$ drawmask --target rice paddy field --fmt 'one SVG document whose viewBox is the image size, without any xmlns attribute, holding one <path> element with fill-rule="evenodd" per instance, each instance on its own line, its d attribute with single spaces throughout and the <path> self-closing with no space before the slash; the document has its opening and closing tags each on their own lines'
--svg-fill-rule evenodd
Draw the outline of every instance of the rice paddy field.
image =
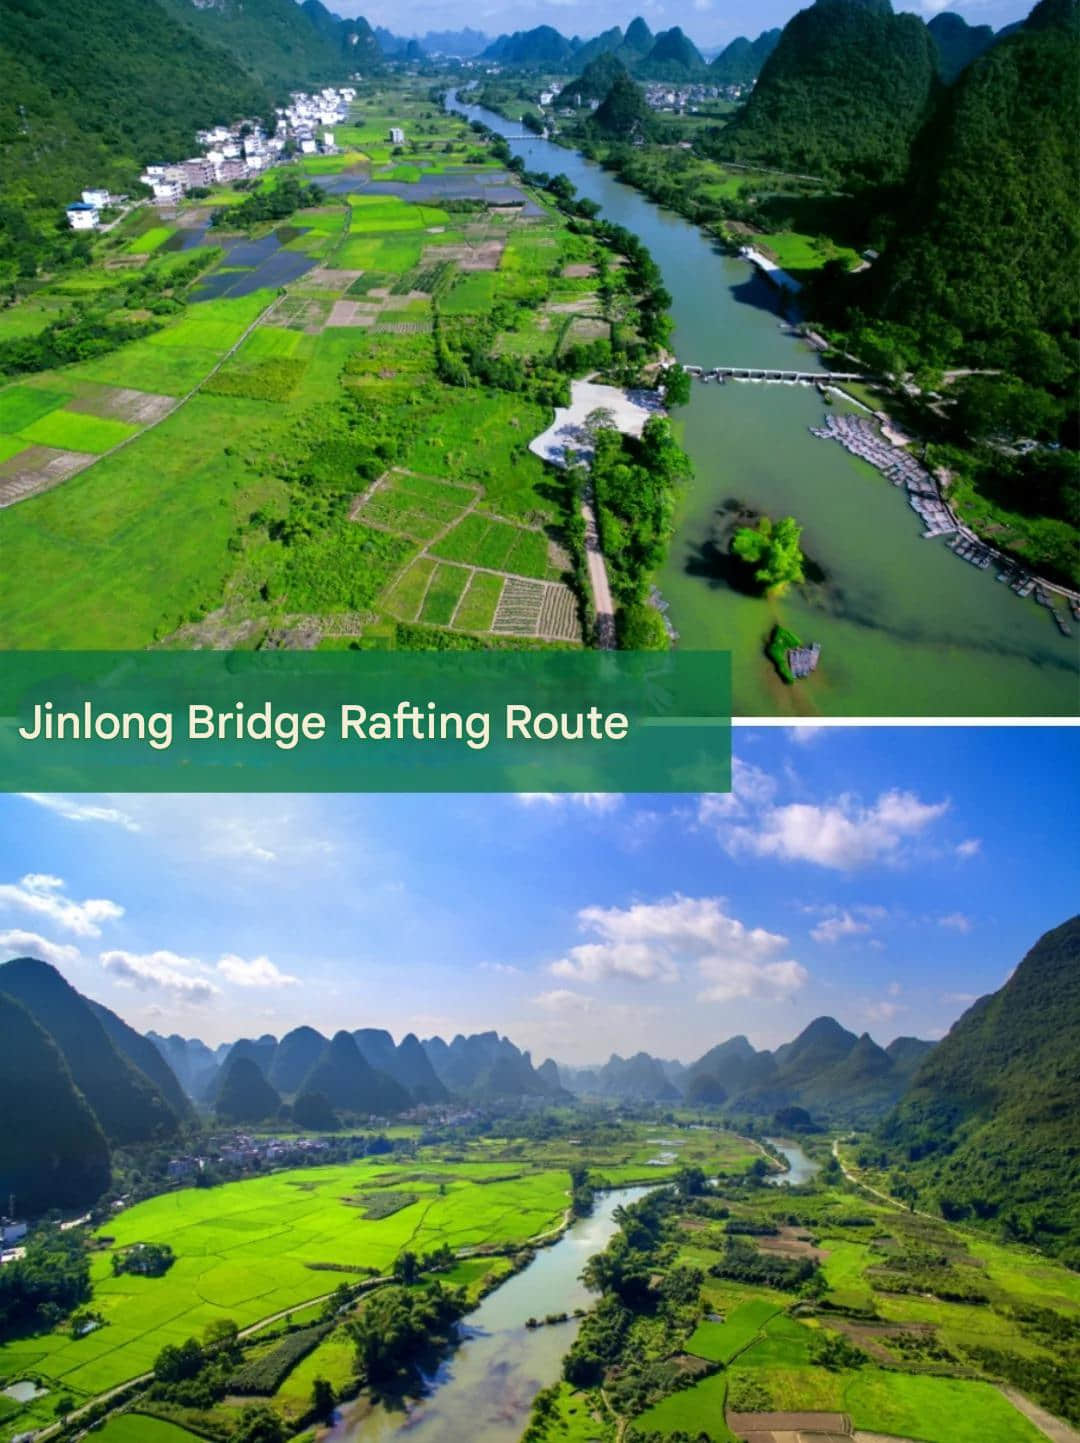
<svg viewBox="0 0 1080 1443">
<path fill-rule="evenodd" d="M 492 1245 L 515 1246 L 560 1225 L 567 1202 L 567 1175 L 562 1172 L 511 1169 L 496 1161 L 410 1166 L 367 1160 L 341 1167 L 303 1169 L 206 1189 L 185 1189 L 141 1203 L 113 1219 L 93 1264 L 93 1308 L 102 1315 L 105 1325 L 77 1339 L 56 1332 L 0 1346 L 0 1381 L 28 1372 L 79 1397 L 101 1393 L 149 1370 L 162 1347 L 200 1334 L 213 1319 L 231 1318 L 242 1328 L 331 1293 L 340 1281 L 358 1281 L 368 1270 L 387 1271 L 401 1250 L 427 1251 L 447 1243 L 456 1250 Z M 159 1279 L 111 1272 L 111 1253 L 133 1242 L 169 1242 L 177 1262 Z M 414 1199 L 387 1216 L 372 1220 L 355 1200 L 382 1188 L 406 1193 Z"/>
<path fill-rule="evenodd" d="M 0 647 L 53 649 L 290 644 L 295 633 L 336 646 L 343 629 L 355 644 L 392 645 L 400 627 L 454 632 L 466 643 L 581 645 L 581 620 L 561 534 L 560 482 L 527 447 L 550 422 L 551 407 L 505 389 L 448 386 L 437 375 L 434 321 L 465 329 L 501 316 L 492 352 L 528 364 L 550 365 L 563 346 L 598 324 L 591 239 L 573 234 L 546 205 L 520 211 L 454 210 L 419 182 L 433 176 L 488 178 L 499 169 L 466 126 L 405 84 L 370 86 L 337 136 L 344 153 L 305 161 L 311 178 L 335 183 L 322 202 L 250 237 L 206 234 L 212 260 L 177 315 L 152 318 L 153 333 L 67 366 L 11 379 L 0 392 Z M 164 278 L 194 255 L 190 239 L 225 193 L 165 221 L 146 205 L 124 219 L 90 268 L 0 314 L 0 337 L 30 333 L 60 315 L 72 295 L 104 295 L 148 264 Z M 292 483 L 311 459 L 314 436 L 350 433 L 386 452 L 388 465 L 358 471 L 343 444 L 331 465 L 328 442 L 316 459 L 323 495 L 315 527 Z M 406 129 L 402 155 L 387 140 L 391 124 Z M 379 179 L 397 182 L 396 192 L 365 190 Z M 282 522 L 296 539 L 283 545 Z"/>
</svg>

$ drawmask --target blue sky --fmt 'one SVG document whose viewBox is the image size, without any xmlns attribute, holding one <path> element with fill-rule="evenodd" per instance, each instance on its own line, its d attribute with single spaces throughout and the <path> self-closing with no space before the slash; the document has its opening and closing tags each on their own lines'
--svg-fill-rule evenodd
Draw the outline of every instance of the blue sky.
<svg viewBox="0 0 1080 1443">
<path fill-rule="evenodd" d="M 492 36 L 548 23 L 566 35 L 588 38 L 617 24 L 624 29 L 637 14 L 643 17 L 654 32 L 678 25 L 701 47 L 719 47 L 741 33 L 752 38 L 765 29 L 781 26 L 805 5 L 795 0 L 764 0 L 752 7 L 732 4 L 729 0 L 690 0 L 689 4 L 665 0 L 651 0 L 630 10 L 618 0 L 601 0 L 584 8 L 575 0 L 480 0 L 480 4 L 465 8 L 456 0 L 340 0 L 329 7 L 345 16 L 363 15 L 373 25 L 385 26 L 398 35 L 421 35 L 430 30 L 456 30 L 468 26 Z M 1033 4 L 1007 0 L 894 0 L 894 10 L 915 12 L 926 19 L 945 9 L 961 14 L 971 24 L 990 24 L 996 29 L 1028 14 Z"/>
<path fill-rule="evenodd" d="M 28 952 L 54 962 L 78 988 L 135 1024 L 219 1041 L 309 1023 L 325 1031 L 372 1024 L 423 1035 L 495 1028 L 542 1057 L 583 1063 L 642 1048 L 687 1060 L 738 1031 L 760 1046 L 776 1046 L 822 1012 L 885 1043 L 896 1035 L 939 1036 L 974 997 L 999 986 L 1035 938 L 1076 911 L 1075 829 L 1080 733 L 1064 728 L 850 728 L 735 730 L 735 792 L 710 796 L 7 796 L 0 798 L 0 958 Z"/>
</svg>

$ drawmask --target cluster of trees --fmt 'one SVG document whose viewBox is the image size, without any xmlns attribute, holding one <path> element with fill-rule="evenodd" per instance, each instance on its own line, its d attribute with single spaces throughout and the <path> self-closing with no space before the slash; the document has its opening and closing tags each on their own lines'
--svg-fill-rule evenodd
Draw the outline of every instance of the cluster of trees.
<svg viewBox="0 0 1080 1443">
<path fill-rule="evenodd" d="M 79 1230 L 62 1231 L 47 1227 L 28 1237 L 24 1256 L 5 1264 L 0 1270 L 0 1341 L 23 1328 L 46 1329 L 53 1327 L 90 1297 L 90 1260 Z"/>
<path fill-rule="evenodd" d="M 272 187 L 251 193 L 239 204 L 214 210 L 210 223 L 217 228 L 235 227 L 249 229 L 259 224 L 284 220 L 300 209 L 322 205 L 326 192 L 317 183 L 301 180 L 297 175 L 287 174 L 280 177 Z"/>
<path fill-rule="evenodd" d="M 721 1259 L 709 1267 L 710 1275 L 776 1288 L 782 1291 L 801 1291 L 821 1276 L 817 1264 L 810 1258 L 793 1258 L 761 1252 L 758 1248 L 735 1235 L 728 1234 L 725 1238 L 724 1252 Z"/>
<path fill-rule="evenodd" d="M 676 489 L 690 474 L 690 461 L 676 441 L 669 419 L 661 416 L 649 417 L 640 438 L 621 435 L 601 412 L 593 423 L 594 452 L 589 471 L 595 498 L 598 526 L 614 593 L 619 602 L 620 644 L 628 649 L 649 650 L 665 649 L 668 643 L 661 614 L 645 602 L 651 576 L 663 559 L 673 531 Z"/>
<path fill-rule="evenodd" d="M 349 1331 L 355 1343 L 358 1367 L 370 1384 L 385 1383 L 413 1365 L 426 1350 L 448 1340 L 455 1324 L 467 1309 L 463 1290 L 447 1288 L 437 1280 L 420 1287 L 392 1286 L 379 1290 L 370 1297 L 359 1317 L 349 1323 Z"/>
<path fill-rule="evenodd" d="M 175 1255 L 170 1245 L 162 1243 L 145 1243 L 136 1245 L 121 1252 L 114 1252 L 112 1256 L 112 1269 L 115 1276 L 126 1272 L 155 1277 L 163 1276 L 172 1266 L 175 1261 Z"/>
<path fill-rule="evenodd" d="M 731 545 L 732 553 L 749 566 L 754 567 L 754 579 L 768 594 L 779 595 L 792 583 L 801 583 L 804 579 L 804 558 L 800 546 L 801 528 L 792 517 L 786 517 L 774 523 L 768 516 L 761 516 L 756 527 L 743 527 L 736 530 Z"/>
<path fill-rule="evenodd" d="M 571 1198 L 570 1210 L 573 1217 L 578 1218 L 588 1216 L 592 1212 L 595 1199 L 595 1190 L 590 1180 L 588 1166 L 579 1165 L 570 1168 Z"/>
</svg>

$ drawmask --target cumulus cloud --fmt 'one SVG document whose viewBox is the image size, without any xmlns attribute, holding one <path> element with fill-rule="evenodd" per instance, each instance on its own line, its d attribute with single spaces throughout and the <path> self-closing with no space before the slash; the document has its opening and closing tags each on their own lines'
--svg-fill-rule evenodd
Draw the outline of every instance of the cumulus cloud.
<svg viewBox="0 0 1080 1443">
<path fill-rule="evenodd" d="M 132 816 L 118 808 L 87 803 L 61 795 L 25 792 L 18 794 L 23 798 L 70 821 L 79 822 L 96 822 L 117 825 L 130 832 L 140 832 L 140 826 Z"/>
<path fill-rule="evenodd" d="M 227 955 L 218 962 L 217 969 L 226 980 L 237 986 L 248 988 L 281 988 L 299 984 L 300 978 L 281 972 L 278 967 L 264 955 L 248 961 L 235 955 Z"/>
<path fill-rule="evenodd" d="M 834 943 L 845 937 L 866 933 L 870 930 L 868 922 L 858 921 L 849 911 L 843 911 L 825 918 L 811 930 L 810 936 L 816 941 L 823 943 Z"/>
<path fill-rule="evenodd" d="M 46 874 L 27 874 L 14 884 L 0 884 L 0 904 L 15 907 L 47 918 L 56 925 L 79 936 L 96 937 L 101 935 L 101 924 L 124 916 L 124 909 L 115 902 L 105 899 L 89 899 L 77 901 L 64 895 L 65 883 L 61 878 Z"/>
<path fill-rule="evenodd" d="M 536 995 L 531 999 L 534 1005 L 538 1006 L 549 1012 L 557 1013 L 587 1011 L 591 1009 L 592 1000 L 585 995 L 570 989 L 552 989 Z"/>
<path fill-rule="evenodd" d="M 733 818 L 744 817 L 749 810 L 765 806 L 775 798 L 777 787 L 776 779 L 765 770 L 737 756 L 732 756 L 731 791 L 726 793 L 706 793 L 701 795 L 698 802 L 697 821 L 704 827 L 719 829 Z"/>
<path fill-rule="evenodd" d="M 728 835 L 728 849 L 786 861 L 802 861 L 837 870 L 851 870 L 878 862 L 893 862 L 902 854 L 903 844 L 916 838 L 948 811 L 949 802 L 924 803 L 913 792 L 893 790 L 881 794 L 869 808 L 848 795 L 824 805 L 797 803 L 767 808 L 755 823 L 734 827 Z"/>
<path fill-rule="evenodd" d="M 517 802 L 527 807 L 579 807 L 585 810 L 600 814 L 610 813 L 621 805 L 622 797 L 620 793 L 580 792 L 557 793 L 546 792 L 516 793 Z"/>
<path fill-rule="evenodd" d="M 973 926 L 972 918 L 958 911 L 941 916 L 937 919 L 939 926 L 962 933 L 967 933 L 971 931 Z"/>
<path fill-rule="evenodd" d="M 551 974 L 572 981 L 595 983 L 611 979 L 674 983 L 685 965 L 694 965 L 703 985 L 701 998 L 716 1002 L 751 996 L 785 996 L 802 986 L 808 976 L 799 963 L 779 955 L 788 946 L 786 937 L 748 926 L 728 914 L 721 898 L 687 898 L 679 895 L 658 903 L 639 903 L 626 908 L 587 907 L 577 914 L 580 928 L 593 939 L 574 947 L 550 965 Z"/>
<path fill-rule="evenodd" d="M 15 928 L 0 931 L 0 957 L 29 956 L 48 962 L 59 968 L 77 962 L 81 955 L 76 946 L 54 942 L 34 932 Z"/>
<path fill-rule="evenodd" d="M 965 840 L 958 844 L 955 850 L 957 855 L 963 859 L 968 859 L 978 854 L 981 849 L 981 841 L 977 837 Z"/>
<path fill-rule="evenodd" d="M 197 959 L 185 957 L 167 950 L 159 950 L 149 953 L 139 954 L 117 949 L 102 952 L 100 959 L 104 968 L 120 983 L 144 991 L 161 991 L 180 1001 L 204 1004 L 220 993 L 220 988 L 202 973 L 201 966 Z"/>
</svg>

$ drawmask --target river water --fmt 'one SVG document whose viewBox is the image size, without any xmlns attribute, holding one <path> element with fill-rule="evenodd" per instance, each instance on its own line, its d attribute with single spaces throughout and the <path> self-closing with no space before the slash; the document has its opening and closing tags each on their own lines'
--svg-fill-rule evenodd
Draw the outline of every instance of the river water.
<svg viewBox="0 0 1080 1443">
<path fill-rule="evenodd" d="M 796 1141 L 766 1138 L 767 1142 L 787 1160 L 788 1170 L 782 1173 L 773 1173 L 768 1176 L 767 1182 L 774 1185 L 788 1184 L 797 1185 L 810 1181 L 820 1169 L 820 1165 L 810 1158 Z"/>
<path fill-rule="evenodd" d="M 429 1381 L 429 1393 L 404 1412 L 381 1406 L 369 1411 L 364 1401 L 345 1409 L 341 1421 L 326 1435 L 327 1443 L 392 1443 L 404 1439 L 435 1443 L 516 1443 L 525 1427 L 536 1393 L 559 1378 L 562 1359 L 576 1336 L 579 1320 L 531 1329 L 525 1327 L 526 1318 L 590 1307 L 596 1298 L 583 1287 L 579 1276 L 588 1257 L 603 1250 L 616 1230 L 615 1209 L 644 1195 L 649 1189 L 640 1187 L 598 1194 L 593 1215 L 574 1223 L 555 1245 L 539 1251 L 533 1263 L 488 1295 L 462 1325 L 462 1341 Z"/>
<path fill-rule="evenodd" d="M 808 433 L 827 409 L 813 387 L 731 383 L 694 385 L 690 403 L 675 415 L 696 473 L 681 500 L 675 536 L 659 583 L 684 648 L 732 650 L 736 715 L 1063 715 L 1080 710 L 1080 639 L 1061 636 L 1046 609 L 1020 599 L 993 578 L 951 555 L 944 542 L 921 539 L 922 524 L 899 491 L 866 463 Z M 580 194 L 600 203 L 605 217 L 635 232 L 651 250 L 671 294 L 675 353 L 686 364 L 820 370 L 813 352 L 782 325 L 773 289 L 744 260 L 723 255 L 700 229 L 657 206 L 583 157 L 541 138 L 509 141 L 530 169 L 566 173 Z M 734 501 L 774 516 L 792 514 L 802 523 L 804 550 L 821 578 L 774 600 L 738 592 L 726 578 L 723 508 Z M 823 646 L 818 672 L 793 687 L 783 684 L 762 651 L 776 621 Z M 521 129 L 485 108 L 462 104 L 451 91 L 448 104 L 509 137 Z"/>
</svg>

